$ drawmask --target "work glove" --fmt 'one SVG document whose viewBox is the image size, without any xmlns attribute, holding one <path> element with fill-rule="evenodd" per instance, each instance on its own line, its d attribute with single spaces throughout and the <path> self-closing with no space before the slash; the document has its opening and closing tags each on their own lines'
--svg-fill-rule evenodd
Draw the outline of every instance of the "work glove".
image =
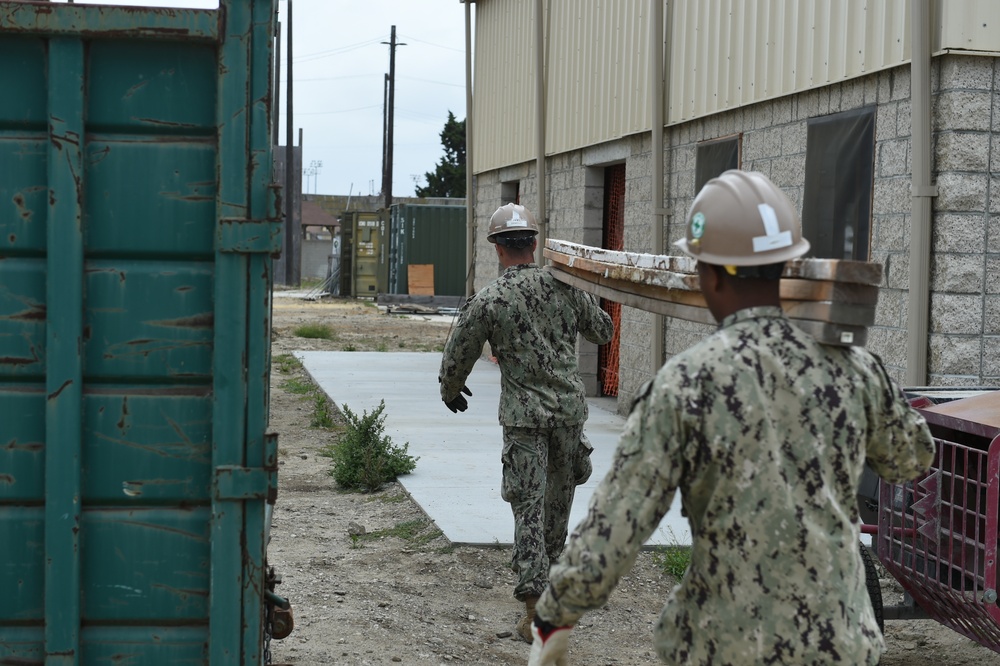
<svg viewBox="0 0 1000 666">
<path fill-rule="evenodd" d="M 450 401 L 445 402 L 446 406 L 454 413 L 467 411 L 468 403 L 466 399 L 462 394 L 463 393 L 472 397 L 472 393 L 467 386 L 463 386 L 461 393 Z"/>
<path fill-rule="evenodd" d="M 528 666 L 568 666 L 567 655 L 569 636 L 573 627 L 556 627 L 541 620 L 536 616 L 531 627 L 533 641 L 529 655 Z"/>
</svg>

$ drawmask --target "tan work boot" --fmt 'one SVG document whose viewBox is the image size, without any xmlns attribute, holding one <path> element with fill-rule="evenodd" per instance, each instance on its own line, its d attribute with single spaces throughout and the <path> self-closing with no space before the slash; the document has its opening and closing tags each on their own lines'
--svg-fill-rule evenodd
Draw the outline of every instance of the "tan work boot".
<svg viewBox="0 0 1000 666">
<path fill-rule="evenodd" d="M 526 616 L 520 620 L 517 626 L 517 631 L 524 641 L 531 643 L 533 642 L 533 636 L 531 630 L 531 626 L 535 617 L 535 607 L 539 597 L 537 596 L 529 596 L 524 599 L 526 612 Z"/>
</svg>

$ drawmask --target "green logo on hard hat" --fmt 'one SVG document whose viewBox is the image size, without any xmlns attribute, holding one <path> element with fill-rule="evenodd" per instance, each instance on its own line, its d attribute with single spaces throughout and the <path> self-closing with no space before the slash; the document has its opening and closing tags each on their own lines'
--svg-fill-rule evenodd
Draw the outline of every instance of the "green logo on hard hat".
<svg viewBox="0 0 1000 666">
<path fill-rule="evenodd" d="M 700 239 L 704 233 L 705 221 L 705 216 L 701 211 L 694 214 L 691 220 L 690 229 L 692 239 Z"/>
</svg>

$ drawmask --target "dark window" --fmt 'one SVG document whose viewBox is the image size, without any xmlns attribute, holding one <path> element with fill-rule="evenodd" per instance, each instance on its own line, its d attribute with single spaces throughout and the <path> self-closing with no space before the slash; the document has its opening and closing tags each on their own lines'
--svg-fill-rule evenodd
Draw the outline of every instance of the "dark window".
<svg viewBox="0 0 1000 666">
<path fill-rule="evenodd" d="M 811 244 L 810 256 L 821 258 L 850 259 L 865 261 L 869 259 L 874 152 L 875 107 L 866 108 L 810 119 L 807 128 L 806 168 L 802 216 L 803 234 Z"/>
<path fill-rule="evenodd" d="M 739 159 L 740 135 L 736 135 L 702 142 L 697 145 L 695 195 L 699 192 L 705 183 L 709 180 L 720 175 L 727 170 L 739 168 Z"/>
<path fill-rule="evenodd" d="M 519 181 L 501 182 L 501 201 L 503 205 L 510 203 L 520 204 L 520 200 Z"/>
</svg>

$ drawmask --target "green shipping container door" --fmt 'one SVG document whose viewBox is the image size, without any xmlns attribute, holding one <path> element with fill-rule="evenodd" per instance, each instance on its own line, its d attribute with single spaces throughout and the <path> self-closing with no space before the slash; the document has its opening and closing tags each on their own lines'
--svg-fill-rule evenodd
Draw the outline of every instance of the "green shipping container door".
<svg viewBox="0 0 1000 666">
<path fill-rule="evenodd" d="M 0 600 L 0 664 L 257 664 L 263 661 L 261 619 L 268 507 L 276 488 L 276 441 L 267 435 L 271 256 L 281 236 L 271 182 L 269 123 L 272 42 L 276 0 L 223 0 L 219 11 L 0 2 Z"/>
<path fill-rule="evenodd" d="M 435 295 L 464 296 L 466 288 L 466 253 L 467 223 L 465 206 L 456 206 L 417 204 L 397 204 L 392 207 L 391 223 L 392 235 L 391 241 L 390 294 L 408 294 L 409 264 L 433 265 L 434 287 Z"/>
</svg>

